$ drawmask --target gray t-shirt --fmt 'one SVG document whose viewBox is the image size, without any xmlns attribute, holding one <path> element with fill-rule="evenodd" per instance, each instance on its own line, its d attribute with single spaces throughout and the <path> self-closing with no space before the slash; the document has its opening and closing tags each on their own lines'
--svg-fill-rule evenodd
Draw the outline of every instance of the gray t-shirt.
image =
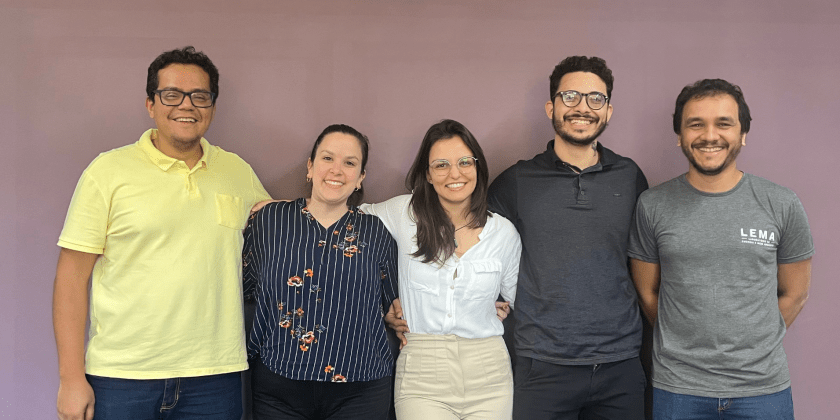
<svg viewBox="0 0 840 420">
<path fill-rule="evenodd" d="M 674 393 L 720 398 L 765 395 L 783 390 L 791 384 L 782 341 L 786 328 L 778 307 L 777 288 L 777 265 L 805 260 L 814 254 L 813 243 L 805 211 L 793 191 L 756 176 L 745 174 L 732 190 L 722 193 L 704 193 L 692 187 L 683 175 L 647 191 L 640 196 L 630 237 L 629 254 L 631 258 L 661 265 L 661 275 L 657 322 L 654 329 L 653 360 L 653 381 L 655 387 Z"/>
</svg>

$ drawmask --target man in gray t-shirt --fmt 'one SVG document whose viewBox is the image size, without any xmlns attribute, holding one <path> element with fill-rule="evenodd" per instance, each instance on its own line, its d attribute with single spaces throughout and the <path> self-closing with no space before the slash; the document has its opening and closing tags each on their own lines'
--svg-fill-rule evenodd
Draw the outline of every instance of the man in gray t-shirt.
<svg viewBox="0 0 840 420">
<path fill-rule="evenodd" d="M 750 113 L 740 88 L 720 79 L 706 80 L 684 88 L 677 100 L 673 123 L 680 145 L 689 162 L 689 172 L 643 193 L 639 200 L 630 237 L 631 272 L 645 316 L 654 324 L 653 362 L 654 418 L 717 418 L 723 412 L 756 419 L 794 419 L 789 373 L 782 342 L 783 336 L 804 305 L 808 293 L 813 242 L 804 209 L 794 192 L 764 179 L 740 172 L 735 162 L 749 130 Z"/>
</svg>

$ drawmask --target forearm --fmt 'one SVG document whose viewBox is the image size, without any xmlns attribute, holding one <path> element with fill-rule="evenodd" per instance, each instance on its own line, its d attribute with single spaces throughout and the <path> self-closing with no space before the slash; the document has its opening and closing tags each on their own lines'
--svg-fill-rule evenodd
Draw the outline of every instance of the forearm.
<svg viewBox="0 0 840 420">
<path fill-rule="evenodd" d="M 53 321 L 59 364 L 59 374 L 61 378 L 83 378 L 85 373 L 84 356 L 85 329 L 87 320 L 89 300 L 88 289 L 90 274 L 97 255 L 62 249 L 60 254 L 54 286 L 53 305 Z"/>
<path fill-rule="evenodd" d="M 789 328 L 803 308 L 807 299 L 807 294 L 802 294 L 795 296 L 788 296 L 784 295 L 778 297 L 779 305 L 779 309 L 784 319 L 787 328 Z"/>
<path fill-rule="evenodd" d="M 646 262 L 632 258 L 630 260 L 630 273 L 636 289 L 641 308 L 645 316 L 652 325 L 655 325 L 658 312 L 658 298 L 660 283 L 660 268 L 659 264 Z"/>
<path fill-rule="evenodd" d="M 656 292 L 650 291 L 646 293 L 639 293 L 639 303 L 641 308 L 644 315 L 653 326 L 656 322 L 658 310 L 658 293 Z"/>
<path fill-rule="evenodd" d="M 56 278 L 53 302 L 53 320 L 59 365 L 59 378 L 78 378 L 83 377 L 85 372 L 84 361 L 84 342 L 88 303 L 88 289 L 78 290 L 60 279 Z"/>
<path fill-rule="evenodd" d="M 777 292 L 779 309 L 783 317 L 787 327 L 789 328 L 807 301 L 810 287 L 811 273 L 811 260 L 807 259 L 793 263 L 781 264 L 778 267 L 778 288 Z"/>
</svg>

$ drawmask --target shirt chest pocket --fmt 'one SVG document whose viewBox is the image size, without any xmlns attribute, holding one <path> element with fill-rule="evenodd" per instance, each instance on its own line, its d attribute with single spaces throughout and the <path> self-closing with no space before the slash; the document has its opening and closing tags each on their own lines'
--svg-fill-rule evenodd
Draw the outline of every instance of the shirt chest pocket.
<svg viewBox="0 0 840 420">
<path fill-rule="evenodd" d="M 471 262 L 467 276 L 462 280 L 467 283 L 464 288 L 464 299 L 471 300 L 486 300 L 495 301 L 498 296 L 500 288 L 502 265 L 500 261 L 492 260 L 481 260 Z"/>
<path fill-rule="evenodd" d="M 246 210 L 242 198 L 217 193 L 215 194 L 216 208 L 216 219 L 218 224 L 224 226 L 234 229 L 241 230 L 245 227 L 247 219 Z"/>
</svg>

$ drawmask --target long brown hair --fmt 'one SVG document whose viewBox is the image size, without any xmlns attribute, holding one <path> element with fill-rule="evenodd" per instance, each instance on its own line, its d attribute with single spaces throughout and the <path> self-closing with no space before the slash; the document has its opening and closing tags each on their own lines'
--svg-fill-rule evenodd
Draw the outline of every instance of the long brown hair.
<svg viewBox="0 0 840 420">
<path fill-rule="evenodd" d="M 454 253 L 456 247 L 454 242 L 455 228 L 442 206 L 433 185 L 428 182 L 429 157 L 432 146 L 439 141 L 459 136 L 477 160 L 476 173 L 476 185 L 471 197 L 470 211 L 471 219 L 467 226 L 471 228 L 484 227 L 489 214 L 487 200 L 487 191 L 489 184 L 489 173 L 486 159 L 480 146 L 470 131 L 462 124 L 456 121 L 445 119 L 431 126 L 426 133 L 413 164 L 406 177 L 406 187 L 413 193 L 410 202 L 417 227 L 416 238 L 418 249 L 412 256 L 423 258 L 423 263 L 436 262 L 442 264 Z"/>
</svg>

